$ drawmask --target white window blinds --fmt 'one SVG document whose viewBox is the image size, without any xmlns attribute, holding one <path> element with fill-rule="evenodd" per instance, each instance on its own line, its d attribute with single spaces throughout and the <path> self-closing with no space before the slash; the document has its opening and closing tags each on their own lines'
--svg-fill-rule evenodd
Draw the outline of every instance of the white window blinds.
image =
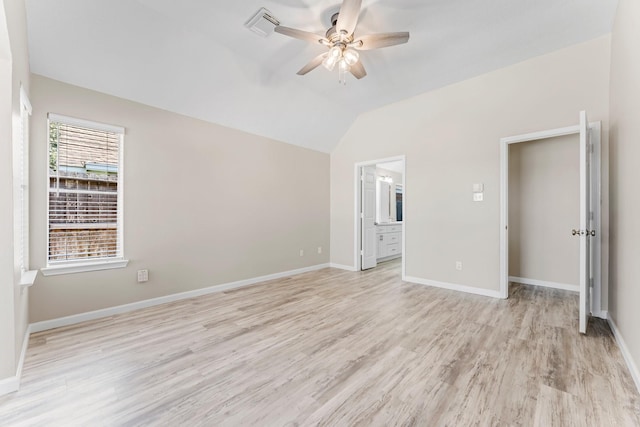
<svg viewBox="0 0 640 427">
<path fill-rule="evenodd" d="M 122 258 L 122 181 L 121 177 L 123 128 L 49 114 L 49 163 L 48 260 L 50 265 L 72 261 L 87 261 L 97 259 L 107 259 Z"/>
<path fill-rule="evenodd" d="M 32 112 L 32 108 L 24 89 L 21 85 L 20 90 L 20 123 L 19 146 L 18 152 L 20 157 L 19 162 L 20 187 L 19 202 L 20 203 L 19 226 L 20 240 L 19 244 L 20 252 L 19 256 L 20 268 L 23 273 L 29 269 L 29 171 L 28 167 L 29 151 L 29 117 Z"/>
</svg>

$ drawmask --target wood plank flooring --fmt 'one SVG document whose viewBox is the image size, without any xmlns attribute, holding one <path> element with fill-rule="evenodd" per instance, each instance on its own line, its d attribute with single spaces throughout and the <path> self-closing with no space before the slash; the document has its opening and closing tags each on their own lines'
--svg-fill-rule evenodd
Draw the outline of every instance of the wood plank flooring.
<svg viewBox="0 0 640 427">
<path fill-rule="evenodd" d="M 141 425 L 186 426 L 410 425 L 437 426 L 640 426 L 640 398 L 606 322 L 593 320 L 587 337 L 577 334 L 578 300 L 575 293 L 512 284 L 509 300 L 499 300 L 404 283 L 399 278 L 400 261 L 390 261 L 371 271 L 356 273 L 326 269 L 242 289 L 195 298 L 32 335 L 24 367 L 21 391 L 0 398 L 0 426 L 136 426 Z"/>
</svg>

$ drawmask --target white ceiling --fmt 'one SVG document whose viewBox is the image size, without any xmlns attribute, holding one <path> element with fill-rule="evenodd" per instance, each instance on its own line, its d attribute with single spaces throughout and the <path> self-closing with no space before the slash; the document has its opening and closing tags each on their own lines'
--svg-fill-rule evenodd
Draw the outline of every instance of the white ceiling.
<svg viewBox="0 0 640 427">
<path fill-rule="evenodd" d="M 408 44 L 362 53 L 361 59 L 369 75 L 361 80 L 349 79 L 346 87 L 337 84 L 337 71 L 330 73 L 321 67 L 304 76 L 295 75 L 298 69 L 323 50 L 323 46 L 310 44 L 275 33 L 267 38 L 257 36 L 242 25 L 261 7 L 269 9 L 284 25 L 321 34 L 327 29 L 331 12 L 339 8 L 340 0 L 254 0 L 232 1 L 200 0 L 26 0 L 31 72 L 80 86 L 293 144 L 327 152 L 332 150 L 357 116 L 363 112 L 610 32 L 617 0 L 364 0 L 356 34 L 410 30 L 411 36 Z"/>
</svg>

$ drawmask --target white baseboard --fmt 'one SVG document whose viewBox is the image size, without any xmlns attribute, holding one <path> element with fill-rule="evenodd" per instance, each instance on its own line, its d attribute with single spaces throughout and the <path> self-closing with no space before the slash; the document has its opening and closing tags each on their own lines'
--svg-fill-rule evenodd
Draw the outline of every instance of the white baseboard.
<svg viewBox="0 0 640 427">
<path fill-rule="evenodd" d="M 351 266 L 344 265 L 335 263 L 331 263 L 328 265 L 332 268 L 334 268 L 353 272 L 357 271 L 355 267 Z"/>
<path fill-rule="evenodd" d="M 318 265 L 262 276 L 213 286 L 159 297 L 107 308 L 34 323 L 30 325 L 32 333 L 38 332 L 88 321 L 158 305 L 200 296 L 239 288 L 256 284 L 262 282 L 281 278 L 318 270 L 329 267 L 329 264 L 320 264 Z"/>
<path fill-rule="evenodd" d="M 532 285 L 551 288 L 569 291 L 575 292 L 579 292 L 579 286 L 577 285 L 560 283 L 526 278 L 517 277 L 513 276 L 509 276 L 508 280 L 511 282 L 516 282 L 521 284 Z"/>
<path fill-rule="evenodd" d="M 491 290 L 450 283 L 417 278 L 418 277 L 405 276 L 401 280 L 408 282 L 451 290 L 472 294 L 496 298 L 503 298 L 498 290 Z"/>
<path fill-rule="evenodd" d="M 19 382 L 17 376 L 11 376 L 0 381 L 0 396 L 14 392 L 18 390 L 19 386 Z"/>
<path fill-rule="evenodd" d="M 611 316 L 606 316 L 609 324 L 623 356 L 627 364 L 629 370 L 637 388 L 640 393 L 640 371 L 633 358 L 619 330 L 616 325 Z"/>
<path fill-rule="evenodd" d="M 31 326 L 29 325 L 26 330 L 23 340 L 22 348 L 15 375 L 5 379 L 0 380 L 0 396 L 20 390 L 19 389 L 22 371 L 27 350 L 28 346 L 29 339 L 31 331 Z"/>
</svg>

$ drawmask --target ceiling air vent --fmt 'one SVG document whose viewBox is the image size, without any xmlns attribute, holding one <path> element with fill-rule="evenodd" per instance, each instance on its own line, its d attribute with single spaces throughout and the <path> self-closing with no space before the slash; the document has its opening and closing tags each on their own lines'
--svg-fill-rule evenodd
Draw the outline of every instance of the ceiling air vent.
<svg viewBox="0 0 640 427">
<path fill-rule="evenodd" d="M 263 37 L 268 37 L 273 31 L 276 26 L 280 25 L 280 22 L 273 15 L 270 11 L 265 8 L 260 8 L 245 24 L 245 26 L 255 33 Z"/>
</svg>

